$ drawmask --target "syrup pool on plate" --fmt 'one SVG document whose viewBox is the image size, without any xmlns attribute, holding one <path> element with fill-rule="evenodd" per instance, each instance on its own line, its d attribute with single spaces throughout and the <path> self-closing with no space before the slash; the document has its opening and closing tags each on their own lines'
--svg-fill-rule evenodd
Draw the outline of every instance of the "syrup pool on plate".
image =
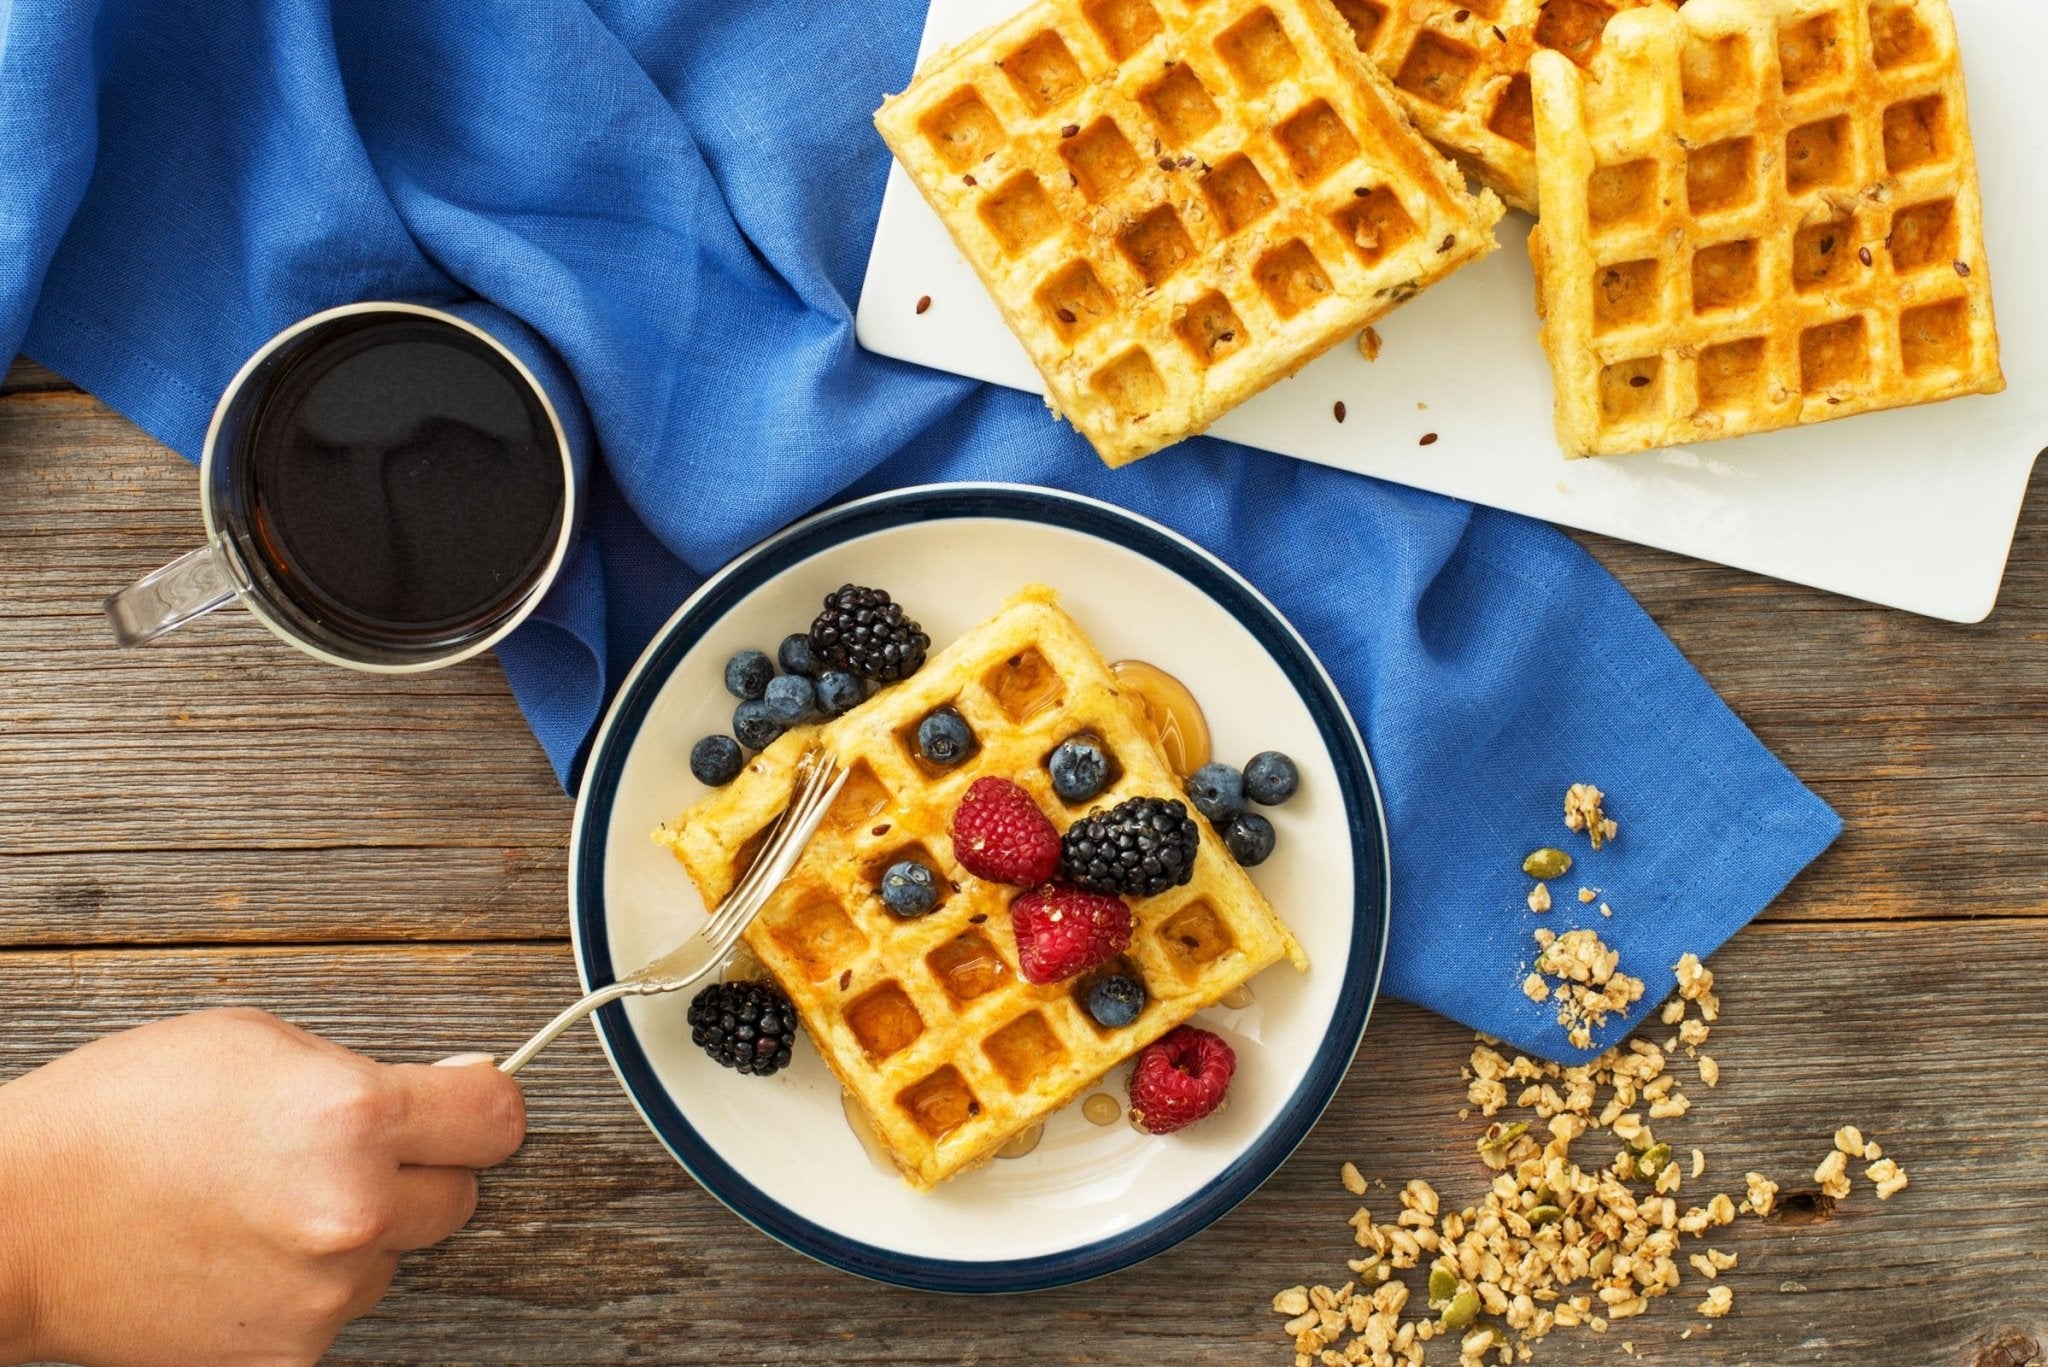
<svg viewBox="0 0 2048 1367">
<path fill-rule="evenodd" d="M 1154 665 L 1138 660 L 1120 660 L 1108 666 L 1121 689 L 1137 702 L 1141 723 L 1155 737 L 1175 771 L 1184 779 L 1210 762 L 1212 753 L 1209 731 L 1204 714 L 1190 691 L 1177 678 Z"/>
</svg>

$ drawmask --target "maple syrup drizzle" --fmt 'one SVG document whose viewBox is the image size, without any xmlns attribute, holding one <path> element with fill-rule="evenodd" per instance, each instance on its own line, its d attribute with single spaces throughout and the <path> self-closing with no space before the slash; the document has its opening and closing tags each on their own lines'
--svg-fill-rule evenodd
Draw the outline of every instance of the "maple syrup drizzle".
<svg viewBox="0 0 2048 1367">
<path fill-rule="evenodd" d="M 1154 737 L 1177 773 L 1185 779 L 1210 762 L 1212 755 L 1210 735 L 1203 711 L 1185 685 L 1164 670 L 1141 660 L 1120 660 L 1108 666 L 1120 688 L 1137 701 L 1141 723 Z"/>
</svg>

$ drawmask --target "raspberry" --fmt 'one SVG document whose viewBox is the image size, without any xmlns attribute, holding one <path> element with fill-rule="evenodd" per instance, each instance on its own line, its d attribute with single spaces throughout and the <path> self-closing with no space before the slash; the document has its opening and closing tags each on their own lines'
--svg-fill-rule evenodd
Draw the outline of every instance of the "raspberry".
<svg viewBox="0 0 2048 1367">
<path fill-rule="evenodd" d="M 1221 1104 L 1235 1070 L 1235 1053 L 1223 1039 L 1208 1031 L 1183 1024 L 1138 1052 L 1129 1088 L 1132 1120 L 1151 1134 L 1172 1133 L 1209 1115 Z"/>
<path fill-rule="evenodd" d="M 1062 850 L 1059 835 L 1027 791 L 1007 779 L 987 775 L 971 785 L 953 814 L 951 829 L 954 852 L 961 865 L 977 877 L 1031 888 L 1050 879 L 1058 869 Z"/>
<path fill-rule="evenodd" d="M 1011 905 L 1012 928 L 1017 944 L 1020 973 L 1035 985 L 1063 981 L 1115 957 L 1129 946 L 1133 924 L 1129 908 L 1119 899 L 1055 882 L 1019 896 Z"/>
</svg>

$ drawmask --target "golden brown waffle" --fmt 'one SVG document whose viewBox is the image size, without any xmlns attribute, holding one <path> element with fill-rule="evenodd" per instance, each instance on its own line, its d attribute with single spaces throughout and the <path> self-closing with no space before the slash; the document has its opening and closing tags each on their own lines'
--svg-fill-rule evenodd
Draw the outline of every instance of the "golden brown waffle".
<svg viewBox="0 0 2048 1367">
<path fill-rule="evenodd" d="M 1650 3 L 1677 5 L 1684 0 L 1333 0 L 1353 30 L 1358 44 L 1393 81 L 1403 104 L 1423 133 L 1513 206 L 1533 211 L 1537 202 L 1534 125 L 1529 66 L 1532 54 L 1540 48 L 1561 52 L 1583 68 L 1594 58 L 1605 25 L 1615 13 Z"/>
<path fill-rule="evenodd" d="M 1081 1007 L 1088 988 L 1107 968 L 1067 983 L 1033 985 L 1020 978 L 1008 907 L 1021 890 L 976 879 L 954 860 L 948 832 L 953 809 L 975 778 L 997 774 L 1022 784 L 1061 830 L 1089 809 L 1141 795 L 1178 796 L 1182 787 L 1092 644 L 1046 589 L 1033 588 L 917 671 L 825 726 L 799 728 L 763 751 L 731 785 L 712 793 L 654 836 L 681 859 L 708 906 L 722 900 L 746 865 L 751 846 L 788 798 L 796 761 L 810 744 L 823 744 L 851 767 L 847 785 L 800 864 L 746 933 L 746 942 L 787 992 L 815 1043 L 911 1185 L 924 1189 L 991 1156 L 1007 1140 L 1073 1099 L 1114 1065 L 1283 957 L 1305 968 L 1302 950 L 1205 822 L 1191 883 L 1155 897 L 1128 899 L 1136 929 L 1119 969 L 1141 978 L 1151 999 L 1132 1027 L 1099 1028 Z M 1053 794 L 1044 761 L 1059 742 L 1082 732 L 1099 737 L 1114 760 L 1110 785 L 1090 803 L 1071 809 Z M 941 879 L 941 901 L 931 914 L 906 922 L 885 910 L 876 891 L 885 868 L 906 857 L 924 861 Z M 978 749 L 953 770 L 934 770 L 915 755 L 914 732 L 924 716 L 947 704 L 957 708 L 975 733 Z"/>
<path fill-rule="evenodd" d="M 1544 347 L 1554 369 L 1558 437 L 1568 456 L 1612 454 L 1774 429 L 2002 388 L 1975 164 L 1953 22 L 1944 0 L 1692 0 L 1679 12 L 1643 8 L 1614 18 L 1589 74 L 1551 53 L 1532 59 L 1543 215 L 1531 238 Z"/>
<path fill-rule="evenodd" d="M 1491 194 L 1471 195 L 1457 169 L 1418 136 L 1328 0 L 1044 0 L 934 60 L 875 116 L 885 141 L 943 221 L 1045 378 L 1050 401 L 1114 467 L 1186 437 L 1495 244 L 1491 228 L 1503 211 Z"/>
</svg>

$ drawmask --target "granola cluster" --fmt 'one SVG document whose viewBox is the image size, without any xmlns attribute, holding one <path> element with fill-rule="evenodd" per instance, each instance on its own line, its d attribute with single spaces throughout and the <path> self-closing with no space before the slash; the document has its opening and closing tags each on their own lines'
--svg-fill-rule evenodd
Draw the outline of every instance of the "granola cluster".
<svg viewBox="0 0 2048 1367">
<path fill-rule="evenodd" d="M 1566 827 L 1575 832 L 1584 831 L 1588 836 L 1593 850 L 1597 851 L 1618 834 L 1618 824 L 1605 816 L 1601 806 L 1605 796 L 1599 788 L 1591 784 L 1577 783 L 1568 788 L 1563 801 L 1563 817 Z"/>
<path fill-rule="evenodd" d="M 1521 988 L 1530 999 L 1539 1002 L 1556 999 L 1558 1021 L 1575 1047 L 1592 1048 L 1592 1033 L 1615 1014 L 1624 1014 L 1644 993 L 1643 981 L 1619 971 L 1619 952 L 1608 948 L 1591 929 L 1578 929 L 1559 934 L 1543 927 L 1533 933 L 1540 951 Z"/>
<path fill-rule="evenodd" d="M 1850 1159 L 1869 1160 L 1864 1174 L 1874 1185 L 1875 1193 L 1880 1200 L 1888 1200 L 1909 1185 L 1907 1172 L 1896 1161 L 1884 1156 L 1881 1146 L 1875 1141 L 1866 1139 L 1857 1126 L 1843 1126 L 1834 1136 L 1834 1147 L 1815 1171 L 1814 1178 L 1824 1195 L 1837 1200 L 1846 1198 L 1852 1190 L 1852 1183 L 1847 1171 Z"/>
<path fill-rule="evenodd" d="M 1724 1191 L 1692 1199 L 1681 1194 L 1706 1171 L 1706 1154 L 1694 1147 L 1683 1165 L 1670 1143 L 1657 1139 L 1650 1122 L 1683 1116 L 1690 1107 L 1672 1068 L 1682 1050 L 1708 1088 L 1718 1082 L 1719 1066 L 1703 1051 L 1721 1011 L 1712 972 L 1690 953 L 1677 963 L 1678 991 L 1658 1017 L 1675 1031 L 1663 1046 L 1635 1038 L 1576 1068 L 1503 1053 L 1483 1034 L 1464 1069 L 1469 1103 L 1491 1122 L 1476 1142 L 1477 1157 L 1494 1176 L 1480 1203 L 1451 1212 L 1428 1182 L 1410 1181 L 1397 1194 L 1399 1209 L 1383 1220 L 1363 1205 L 1348 1220 L 1361 1253 L 1346 1263 L 1354 1279 L 1337 1288 L 1296 1286 L 1280 1292 L 1271 1303 L 1293 1345 L 1295 1367 L 1424 1367 L 1426 1345 L 1441 1340 L 1453 1346 L 1461 1367 L 1531 1361 L 1534 1343 L 1561 1329 L 1602 1333 L 1680 1288 L 1688 1272 L 1709 1284 L 1694 1310 L 1710 1320 L 1730 1314 L 1736 1295 L 1719 1277 L 1738 1266 L 1738 1254 L 1713 1246 L 1712 1239 L 1746 1213 L 1762 1219 L 1774 1211 L 1779 1186 L 1761 1173 L 1746 1172 L 1741 1201 Z M 1815 1181 L 1847 1191 L 1847 1161 L 1861 1157 L 1882 1199 L 1905 1187 L 1906 1175 L 1854 1126 L 1842 1128 Z M 1561 951 L 1567 935 L 1545 942 L 1556 973 L 1570 989 L 1604 989 L 1616 979 L 1617 958 L 1586 931 Z M 1593 1147 L 1602 1131 L 1620 1143 L 1610 1161 L 1575 1159 L 1572 1146 Z M 1355 1164 L 1345 1163 L 1339 1176 L 1347 1193 L 1363 1198 L 1369 1185 Z M 1427 1292 L 1417 1295 L 1396 1273 L 1427 1267 Z M 1494 1120 L 1512 1105 L 1533 1118 Z"/>
</svg>

